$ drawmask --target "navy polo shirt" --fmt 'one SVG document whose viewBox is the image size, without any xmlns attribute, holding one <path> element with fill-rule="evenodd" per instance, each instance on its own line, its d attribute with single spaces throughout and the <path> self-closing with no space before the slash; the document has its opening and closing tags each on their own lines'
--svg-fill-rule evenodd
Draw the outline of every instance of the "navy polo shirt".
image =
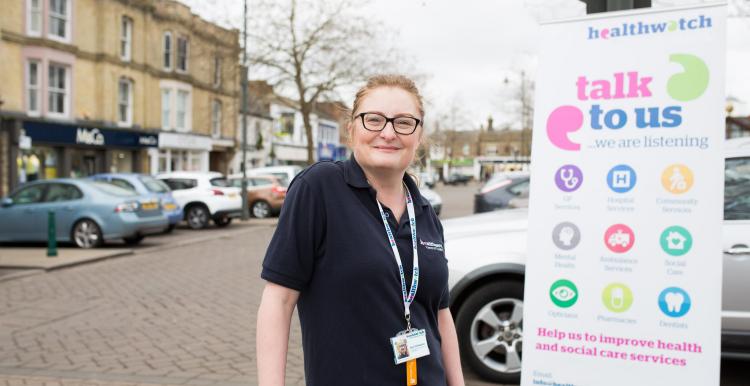
<svg viewBox="0 0 750 386">
<path fill-rule="evenodd" d="M 406 379 L 405 364 L 395 365 L 389 338 L 406 328 L 399 273 L 376 202 L 376 191 L 369 185 L 361 168 L 353 157 L 348 161 L 318 163 L 306 169 L 293 180 L 286 197 L 277 228 L 266 253 L 261 278 L 301 292 L 297 305 L 302 331 L 306 381 L 308 386 L 363 385 L 403 385 Z M 426 329 L 430 355 L 417 360 L 419 385 L 437 386 L 446 384 L 437 319 L 438 310 L 448 307 L 448 270 L 443 248 L 443 231 L 440 221 L 411 178 L 405 175 L 404 180 L 415 202 L 420 276 L 416 297 L 410 308 L 413 328 Z M 407 210 L 398 222 L 389 209 L 384 207 L 404 265 L 407 289 L 410 284 L 413 262 L 411 232 Z"/>
</svg>

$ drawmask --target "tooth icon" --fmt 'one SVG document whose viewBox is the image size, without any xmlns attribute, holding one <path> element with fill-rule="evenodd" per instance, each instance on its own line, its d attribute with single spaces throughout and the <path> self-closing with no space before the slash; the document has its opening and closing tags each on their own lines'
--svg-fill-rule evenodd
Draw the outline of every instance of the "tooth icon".
<svg viewBox="0 0 750 386">
<path fill-rule="evenodd" d="M 683 304 L 685 299 L 683 294 L 679 292 L 669 292 L 665 295 L 665 299 L 667 306 L 667 310 L 671 313 L 680 313 Z"/>
</svg>

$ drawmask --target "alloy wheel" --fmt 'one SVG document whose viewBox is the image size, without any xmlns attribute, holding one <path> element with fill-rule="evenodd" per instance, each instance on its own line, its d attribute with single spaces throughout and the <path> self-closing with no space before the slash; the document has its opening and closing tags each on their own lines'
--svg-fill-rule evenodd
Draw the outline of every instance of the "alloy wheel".
<svg viewBox="0 0 750 386">
<path fill-rule="evenodd" d="M 501 373 L 515 373 L 521 371 L 523 325 L 523 302 L 517 299 L 503 298 L 488 303 L 477 312 L 472 320 L 470 336 L 471 344 L 474 354 L 485 366 Z"/>
</svg>

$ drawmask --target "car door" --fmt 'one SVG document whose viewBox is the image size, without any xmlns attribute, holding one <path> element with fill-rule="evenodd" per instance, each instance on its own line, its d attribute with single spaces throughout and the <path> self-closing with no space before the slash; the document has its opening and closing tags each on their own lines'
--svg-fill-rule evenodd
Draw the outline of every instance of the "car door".
<svg viewBox="0 0 750 386">
<path fill-rule="evenodd" d="M 723 261 L 723 330 L 733 330 L 750 331 L 750 287 L 748 279 L 750 275 L 750 156 L 726 158 L 725 169 L 724 222 L 722 235 L 724 256 Z"/>
<path fill-rule="evenodd" d="M 65 183 L 50 183 L 46 192 L 43 203 L 40 204 L 40 211 L 47 213 L 52 211 L 55 213 L 56 235 L 57 239 L 69 239 L 74 222 L 79 218 L 79 214 L 84 208 L 84 193 L 74 185 Z"/>
<path fill-rule="evenodd" d="M 10 241 L 28 241 L 43 240 L 46 236 L 46 218 L 47 214 L 41 210 L 40 205 L 42 202 L 46 188 L 46 184 L 41 184 L 37 183 L 29 186 L 23 187 L 11 194 L 10 197 L 13 201 L 12 205 L 0 208 L 0 232 L 4 235 L 3 239 Z"/>
</svg>

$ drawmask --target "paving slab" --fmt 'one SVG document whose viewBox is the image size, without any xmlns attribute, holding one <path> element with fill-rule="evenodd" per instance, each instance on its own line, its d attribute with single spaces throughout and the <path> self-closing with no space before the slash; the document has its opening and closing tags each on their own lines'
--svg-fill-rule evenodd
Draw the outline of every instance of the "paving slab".
<svg viewBox="0 0 750 386">
<path fill-rule="evenodd" d="M 92 249 L 70 248 L 58 248 L 58 256 L 54 257 L 46 257 L 46 248 L 38 247 L 28 247 L 24 248 L 16 247 L 0 247 L 0 268 L 25 269 L 42 269 L 47 271 L 91 262 L 116 257 L 133 254 L 133 249 Z"/>
</svg>

